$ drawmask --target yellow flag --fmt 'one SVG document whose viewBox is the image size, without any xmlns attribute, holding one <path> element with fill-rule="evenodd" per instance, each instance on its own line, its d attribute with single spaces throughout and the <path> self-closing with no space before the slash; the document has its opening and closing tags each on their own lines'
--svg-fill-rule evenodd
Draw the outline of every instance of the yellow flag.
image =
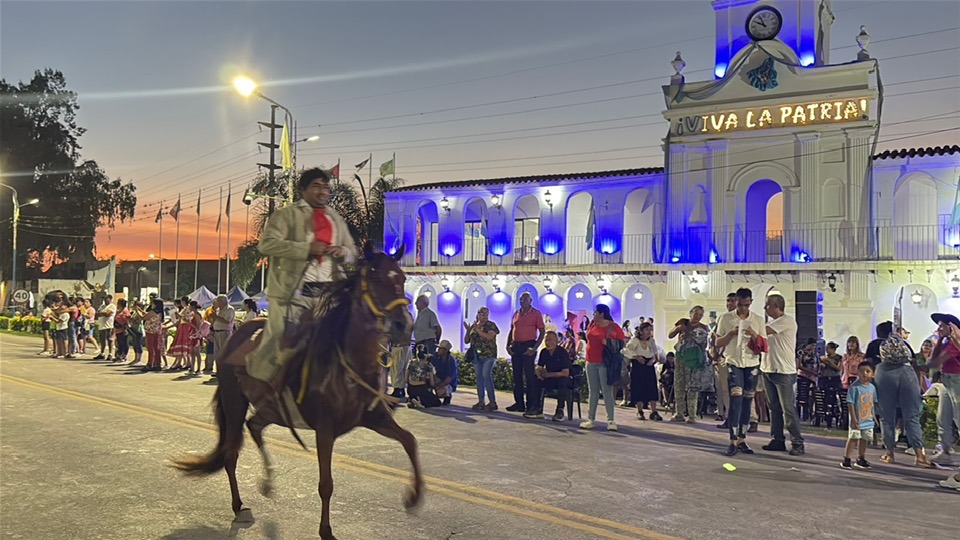
<svg viewBox="0 0 960 540">
<path fill-rule="evenodd" d="M 285 172 L 293 167 L 293 161 L 292 148 L 290 143 L 290 139 L 288 131 L 288 126 L 284 124 L 281 137 L 280 146 L 282 157 L 282 168 Z"/>
</svg>

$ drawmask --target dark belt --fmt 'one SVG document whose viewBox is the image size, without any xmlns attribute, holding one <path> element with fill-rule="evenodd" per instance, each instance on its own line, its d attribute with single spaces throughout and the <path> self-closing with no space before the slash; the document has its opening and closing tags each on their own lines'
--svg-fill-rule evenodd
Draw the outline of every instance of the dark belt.
<svg viewBox="0 0 960 540">
<path fill-rule="evenodd" d="M 322 289 L 328 283 L 322 282 L 305 282 L 301 288 L 301 292 L 302 296 L 313 298 L 319 297 Z"/>
</svg>

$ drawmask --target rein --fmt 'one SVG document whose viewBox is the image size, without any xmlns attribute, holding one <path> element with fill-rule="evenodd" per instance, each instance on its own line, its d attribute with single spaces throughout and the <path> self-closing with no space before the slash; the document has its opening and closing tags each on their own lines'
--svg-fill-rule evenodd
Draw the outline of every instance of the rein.
<svg viewBox="0 0 960 540">
<path fill-rule="evenodd" d="M 366 390 L 373 394 L 373 398 L 367 410 L 372 411 L 378 404 L 382 404 L 389 409 L 393 405 L 399 403 L 399 399 L 388 395 L 369 385 L 350 365 L 341 348 L 337 346 L 337 352 L 341 366 L 345 368 L 349 377 Z M 364 265 L 361 269 L 361 296 L 369 310 L 377 319 L 378 328 L 382 326 L 388 312 L 396 308 L 409 305 L 409 300 L 404 297 L 395 299 L 383 308 L 379 308 L 374 300 L 369 288 L 367 277 L 367 269 Z M 303 365 L 301 372 L 301 387 L 297 397 L 297 404 L 301 404 L 306 394 L 307 384 L 311 362 L 306 361 Z M 377 363 L 382 367 L 388 369 L 392 366 L 392 359 L 385 364 L 378 358 Z M 380 346 L 388 355 L 390 351 L 381 344 Z"/>
</svg>

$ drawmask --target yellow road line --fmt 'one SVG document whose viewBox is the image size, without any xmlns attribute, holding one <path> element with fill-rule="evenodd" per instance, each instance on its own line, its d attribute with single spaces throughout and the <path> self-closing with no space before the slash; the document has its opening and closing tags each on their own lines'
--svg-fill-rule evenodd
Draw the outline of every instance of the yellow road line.
<svg viewBox="0 0 960 540">
<path fill-rule="evenodd" d="M 612 539 L 627 538 L 623 533 L 653 540 L 679 540 L 678 538 L 642 528 L 564 509 L 541 503 L 536 503 L 472 486 L 429 476 L 424 476 L 430 490 L 457 499 L 536 519 L 560 526 L 571 528 Z M 0 373 L 0 381 L 8 381 L 27 387 L 91 403 L 110 406 L 163 420 L 179 426 L 188 427 L 210 433 L 216 433 L 216 427 L 209 423 L 128 403 L 60 388 Z M 411 472 L 343 455 L 334 454 L 333 462 L 340 468 L 369 476 L 388 480 L 405 485 L 409 483 Z M 267 437 L 271 444 L 286 454 L 316 460 L 315 454 L 307 454 L 295 443 Z"/>
</svg>

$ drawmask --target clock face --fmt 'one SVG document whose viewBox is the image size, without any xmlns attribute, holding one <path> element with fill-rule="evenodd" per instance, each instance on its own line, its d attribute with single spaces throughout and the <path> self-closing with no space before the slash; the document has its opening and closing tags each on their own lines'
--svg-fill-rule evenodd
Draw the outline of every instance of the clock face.
<svg viewBox="0 0 960 540">
<path fill-rule="evenodd" d="M 747 19 L 746 28 L 747 33 L 753 40 L 758 41 L 773 39 L 780 32 L 782 25 L 782 16 L 778 10 L 769 6 L 761 6 L 753 11 Z"/>
</svg>

